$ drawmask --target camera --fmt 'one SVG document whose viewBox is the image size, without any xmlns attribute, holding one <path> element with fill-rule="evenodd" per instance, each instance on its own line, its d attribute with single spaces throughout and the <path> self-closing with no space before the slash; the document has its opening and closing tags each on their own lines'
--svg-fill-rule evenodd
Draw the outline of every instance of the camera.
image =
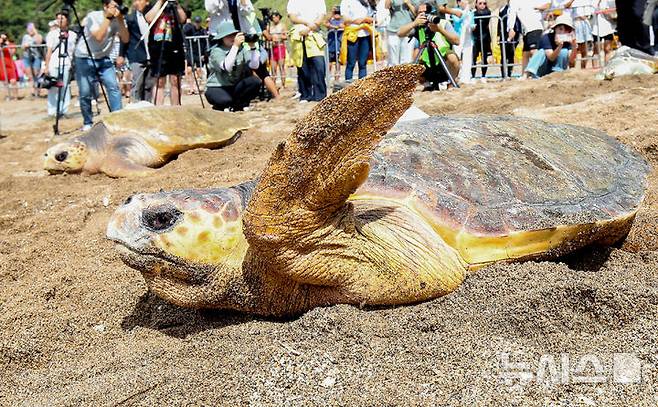
<svg viewBox="0 0 658 407">
<path fill-rule="evenodd" d="M 434 14 L 434 9 L 430 6 L 432 5 L 427 4 L 426 9 L 425 16 L 427 20 L 427 24 L 433 24 L 437 25 L 443 19 L 445 19 L 445 16 L 441 13 Z"/>
<path fill-rule="evenodd" d="M 254 43 L 258 42 L 259 38 L 258 34 L 245 34 L 245 42 L 250 43 Z"/>
<path fill-rule="evenodd" d="M 443 18 L 443 16 L 435 14 L 426 14 L 427 22 L 429 24 L 439 24 L 439 23 Z"/>
<path fill-rule="evenodd" d="M 120 5 L 119 8 L 121 14 L 125 16 L 127 15 L 129 11 L 129 7 L 128 6 L 124 6 Z"/>
</svg>

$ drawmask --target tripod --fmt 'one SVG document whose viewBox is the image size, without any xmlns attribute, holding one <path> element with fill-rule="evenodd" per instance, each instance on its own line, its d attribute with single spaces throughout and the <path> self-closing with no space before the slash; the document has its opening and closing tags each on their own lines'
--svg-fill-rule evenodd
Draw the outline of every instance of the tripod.
<svg viewBox="0 0 658 407">
<path fill-rule="evenodd" d="M 184 35 L 177 16 L 177 9 L 178 5 L 176 0 L 167 0 L 149 27 L 149 33 L 152 28 L 162 16 L 168 16 L 172 24 L 172 41 L 175 34 L 176 34 L 184 41 Z M 159 83 L 164 54 L 165 44 L 167 42 L 163 36 L 160 47 L 160 52 L 157 63 L 157 68 L 158 80 L 156 83 L 156 87 L 154 97 L 154 101 L 157 103 L 159 88 Z M 192 73 L 197 91 L 203 109 L 205 109 L 205 104 L 202 97 L 194 63 L 194 57 L 193 60 Z M 178 90 L 178 103 L 180 106 L 182 97 L 181 84 L 181 78 L 180 74 L 177 82 Z"/>
<path fill-rule="evenodd" d="M 58 92 L 55 123 L 53 127 L 54 135 L 59 135 L 59 122 L 61 114 L 62 98 L 67 94 L 70 81 L 70 74 L 65 78 L 66 61 L 69 56 L 68 51 L 69 33 L 68 28 L 60 30 L 58 49 L 58 67 L 57 82 Z"/>
<path fill-rule="evenodd" d="M 64 0 L 64 5 L 62 9 L 63 14 L 70 15 L 69 10 L 72 10 L 77 25 L 81 28 L 80 35 L 83 40 L 94 70 L 97 82 L 101 88 L 105 103 L 110 111 L 110 105 L 101 79 L 100 74 L 92 53 L 77 11 L 75 7 L 75 0 Z M 58 81 L 57 86 L 62 85 L 64 68 L 62 65 L 65 59 L 68 55 L 68 29 L 64 40 L 61 34 L 60 32 L 60 38 L 58 58 L 59 58 L 58 69 Z M 53 127 L 54 135 L 59 135 L 60 104 L 62 92 L 61 87 L 58 95 L 56 121 Z M 46 10 L 59 0 L 53 0 L 41 9 Z M 64 54 L 62 54 L 62 46 L 64 43 Z M 68 87 L 69 80 L 63 87 Z"/>
<path fill-rule="evenodd" d="M 432 39 L 434 35 L 426 35 L 426 40 L 420 47 L 418 55 L 414 63 L 418 64 L 424 53 L 427 50 L 430 67 L 429 68 L 433 73 L 437 68 L 437 64 L 436 60 L 438 60 L 442 69 L 450 82 L 455 88 L 459 88 L 459 86 L 451 74 L 443 57 L 440 52 L 436 43 Z M 438 83 L 434 83 L 430 82 L 431 86 L 438 89 Z"/>
</svg>

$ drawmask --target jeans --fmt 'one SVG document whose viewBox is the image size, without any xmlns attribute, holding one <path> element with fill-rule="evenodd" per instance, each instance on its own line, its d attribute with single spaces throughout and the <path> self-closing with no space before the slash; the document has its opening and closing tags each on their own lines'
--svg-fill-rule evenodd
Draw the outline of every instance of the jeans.
<svg viewBox="0 0 658 407">
<path fill-rule="evenodd" d="M 227 108 L 233 109 L 235 111 L 241 111 L 248 106 L 250 102 L 258 95 L 262 81 L 256 76 L 251 75 L 238 82 L 235 86 L 213 87 L 207 87 L 205 94 L 207 100 L 212 105 L 213 109 L 222 111 Z"/>
<path fill-rule="evenodd" d="M 325 80 L 326 70 L 325 58 L 321 56 L 315 56 L 317 57 L 305 58 L 302 67 L 298 69 L 298 82 L 300 95 L 300 100 L 313 101 L 319 101 L 325 98 L 327 94 L 326 79 Z"/>
<path fill-rule="evenodd" d="M 89 58 L 84 58 L 76 57 L 76 79 L 79 89 L 80 108 L 83 116 L 84 125 L 93 125 L 92 98 L 97 81 L 97 77 L 94 66 L 94 61 L 101 81 L 104 86 L 106 91 L 111 112 L 121 110 L 122 106 L 122 97 L 116 75 L 114 65 L 109 58 L 93 60 Z"/>
<path fill-rule="evenodd" d="M 61 90 L 60 114 L 67 114 L 71 98 L 70 79 L 70 66 L 66 66 L 64 71 L 63 82 L 64 87 Z M 47 110 L 49 116 L 55 116 L 57 113 L 57 103 L 60 92 L 60 87 L 52 87 L 48 89 Z M 49 74 L 54 77 L 57 77 L 58 73 L 56 69 L 54 72 L 50 70 Z"/>
<path fill-rule="evenodd" d="M 387 43 L 388 47 L 388 65 L 392 66 L 414 62 L 413 61 L 414 41 L 407 37 L 400 37 L 395 33 L 389 32 Z"/>
<path fill-rule="evenodd" d="M 359 80 L 367 75 L 367 61 L 370 50 L 370 37 L 358 37 L 357 41 L 353 43 L 348 41 L 348 47 L 345 77 L 346 81 L 349 81 L 353 79 L 353 72 L 358 59 L 358 74 Z"/>
<path fill-rule="evenodd" d="M 530 60 L 526 68 L 526 72 L 531 74 L 535 78 L 544 76 L 553 72 L 560 72 L 568 69 L 569 63 L 569 56 L 570 50 L 562 49 L 555 61 L 551 61 L 547 58 L 545 50 L 541 49 L 536 51 L 536 52 Z"/>
</svg>

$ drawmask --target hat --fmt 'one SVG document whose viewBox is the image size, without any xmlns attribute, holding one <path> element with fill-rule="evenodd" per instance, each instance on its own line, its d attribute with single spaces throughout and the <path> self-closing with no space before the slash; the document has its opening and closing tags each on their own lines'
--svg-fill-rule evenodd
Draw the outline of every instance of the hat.
<svg viewBox="0 0 658 407">
<path fill-rule="evenodd" d="M 200 23 L 201 21 L 202 23 L 202 18 L 200 16 L 196 16 L 195 18 L 194 16 L 194 22 Z"/>
<path fill-rule="evenodd" d="M 553 27 L 557 27 L 559 25 L 564 25 L 572 29 L 573 30 L 574 28 L 572 19 L 568 14 L 564 13 L 562 14 L 556 18 L 555 23 Z"/>
<path fill-rule="evenodd" d="M 235 29 L 235 27 L 232 21 L 226 21 L 221 23 L 218 27 L 216 32 L 211 35 L 216 39 L 221 39 L 230 35 L 238 33 L 239 31 Z"/>
<path fill-rule="evenodd" d="M 273 16 L 276 15 L 280 17 L 282 17 L 281 13 L 277 10 L 273 10 L 270 14 Z"/>
</svg>

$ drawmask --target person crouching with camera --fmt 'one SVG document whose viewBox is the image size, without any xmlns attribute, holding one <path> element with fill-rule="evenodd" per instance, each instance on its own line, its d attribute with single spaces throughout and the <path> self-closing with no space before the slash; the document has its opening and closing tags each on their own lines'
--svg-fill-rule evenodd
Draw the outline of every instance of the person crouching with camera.
<svg viewBox="0 0 658 407">
<path fill-rule="evenodd" d="M 398 31 L 398 37 L 412 37 L 417 39 L 422 52 L 416 59 L 426 67 L 423 77 L 430 83 L 424 90 L 438 90 L 438 83 L 447 81 L 448 77 L 442 66 L 440 60 L 436 54 L 439 53 L 445 62 L 452 78 L 457 78 L 460 68 L 460 61 L 451 46 L 459 44 L 459 36 L 445 16 L 439 16 L 431 14 L 433 10 L 431 4 L 423 3 L 418 8 L 418 14 L 415 20 L 402 26 Z"/>
<path fill-rule="evenodd" d="M 91 11 L 84 20 L 84 34 L 89 46 L 90 54 L 84 40 L 78 41 L 75 53 L 76 79 L 79 89 L 80 106 L 83 118 L 83 130 L 89 130 L 93 124 L 92 99 L 98 77 L 106 89 L 110 111 L 116 111 L 122 109 L 122 98 L 114 65 L 109 57 L 114 44 L 114 37 L 118 34 L 122 43 L 129 42 L 129 34 L 122 12 L 128 10 L 123 8 L 121 0 L 103 0 L 103 11 Z"/>
<path fill-rule="evenodd" d="M 262 80 L 251 72 L 258 68 L 260 63 L 260 53 L 255 43 L 248 43 L 248 47 L 244 47 L 245 35 L 237 30 L 229 20 L 220 24 L 217 32 L 213 34 L 213 42 L 209 57 L 209 77 L 207 82 L 205 96 L 215 110 L 222 110 L 229 109 L 233 111 L 241 111 L 248 107 L 250 102 L 258 95 Z"/>
</svg>

